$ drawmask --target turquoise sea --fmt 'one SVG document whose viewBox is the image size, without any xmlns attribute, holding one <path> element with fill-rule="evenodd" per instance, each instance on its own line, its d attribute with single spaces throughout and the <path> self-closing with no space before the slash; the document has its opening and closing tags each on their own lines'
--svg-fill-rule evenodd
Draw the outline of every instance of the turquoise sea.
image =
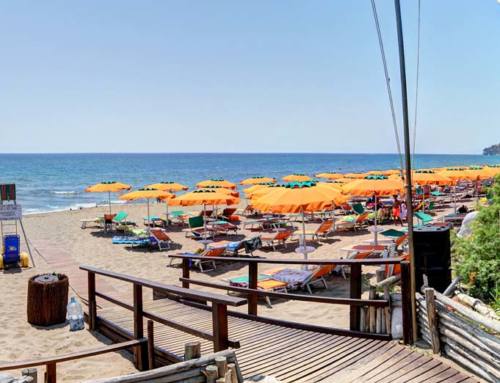
<svg viewBox="0 0 500 383">
<path fill-rule="evenodd" d="M 113 180 L 129 183 L 135 188 L 154 182 L 173 180 L 192 186 L 202 179 L 223 178 L 236 182 L 251 176 L 264 175 L 278 178 L 291 173 L 303 173 L 312 175 L 325 171 L 348 172 L 359 172 L 395 168 L 399 166 L 399 157 L 395 154 L 299 154 L 295 153 L 257 154 L 213 154 L 184 154 L 0 154 L 0 183 L 17 183 L 18 203 L 22 204 L 24 213 L 30 213 L 71 209 L 94 205 L 105 201 L 106 195 L 83 192 L 84 188 L 94 183 L 107 180 Z M 420 168 L 480 164 L 500 164 L 500 156 L 464 155 L 415 155 L 414 167 Z"/>
</svg>

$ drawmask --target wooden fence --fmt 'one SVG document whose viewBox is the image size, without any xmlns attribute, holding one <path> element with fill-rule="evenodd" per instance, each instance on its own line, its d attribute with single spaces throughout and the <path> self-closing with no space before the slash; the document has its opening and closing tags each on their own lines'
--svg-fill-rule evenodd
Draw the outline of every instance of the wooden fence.
<svg viewBox="0 0 500 383">
<path fill-rule="evenodd" d="M 421 338 L 431 346 L 434 353 L 441 353 L 478 376 L 489 382 L 500 382 L 500 322 L 492 319 L 487 318 L 430 288 L 426 288 L 424 296 L 417 294 L 417 315 Z"/>
<path fill-rule="evenodd" d="M 248 304 L 247 314 L 239 312 L 231 312 L 231 315 L 249 318 L 258 321 L 296 328 L 333 334 L 378 339 L 391 339 L 389 327 L 384 332 L 369 328 L 362 328 L 362 313 L 369 309 L 385 311 L 390 307 L 390 300 L 387 295 L 379 299 L 361 299 L 362 291 L 362 266 L 401 265 L 401 278 L 403 325 L 403 337 L 405 344 L 411 344 L 412 340 L 410 276 L 409 263 L 401 258 L 353 259 L 313 259 L 307 260 L 285 259 L 223 257 L 210 257 L 178 254 L 169 257 L 182 259 L 182 277 L 180 278 L 183 288 L 189 289 L 190 285 L 195 285 L 240 293 L 246 295 Z M 267 291 L 258 289 L 259 264 L 328 265 L 345 266 L 350 268 L 350 294 L 349 298 L 328 297 Z M 259 297 L 270 297 L 319 303 L 348 305 L 350 309 L 349 320 L 349 330 L 280 320 L 259 316 L 257 303 Z M 231 286 L 224 284 L 192 279 L 190 275 L 190 263 L 197 260 L 201 261 L 230 262 L 238 262 L 247 263 L 249 284 L 248 288 Z"/>
</svg>

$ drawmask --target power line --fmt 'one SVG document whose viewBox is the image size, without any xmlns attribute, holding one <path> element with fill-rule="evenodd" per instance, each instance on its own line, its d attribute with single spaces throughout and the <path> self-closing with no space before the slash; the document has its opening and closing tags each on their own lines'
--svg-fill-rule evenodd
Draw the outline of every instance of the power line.
<svg viewBox="0 0 500 383">
<path fill-rule="evenodd" d="M 393 124 L 394 133 L 398 152 L 400 160 L 400 167 L 401 171 L 404 167 L 403 164 L 403 160 L 401 147 L 399 135 L 396 115 L 394 105 L 390 83 L 390 77 L 389 77 L 387 64 L 381 30 L 379 22 L 378 15 L 376 7 L 375 0 L 371 0 L 373 14 L 377 32 L 380 51 L 383 64 L 387 91 L 389 99 L 390 106 Z"/>
</svg>

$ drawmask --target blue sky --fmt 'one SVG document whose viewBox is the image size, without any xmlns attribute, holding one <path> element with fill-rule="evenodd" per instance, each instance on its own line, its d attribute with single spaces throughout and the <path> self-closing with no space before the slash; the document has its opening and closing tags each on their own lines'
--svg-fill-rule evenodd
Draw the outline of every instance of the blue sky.
<svg viewBox="0 0 500 383">
<path fill-rule="evenodd" d="M 182 1 L 138 0 L 24 1 L 0 1 L 0 152 L 395 152 L 396 148 L 370 0 L 343 1 L 197 0 Z M 422 0 L 421 79 L 416 148 L 419 153 L 478 153 L 486 146 L 500 141 L 500 5 L 494 0 Z M 399 122 L 401 127 L 399 75 L 393 1 L 377 0 Z M 402 0 L 411 117 L 414 104 L 417 0 Z"/>
</svg>

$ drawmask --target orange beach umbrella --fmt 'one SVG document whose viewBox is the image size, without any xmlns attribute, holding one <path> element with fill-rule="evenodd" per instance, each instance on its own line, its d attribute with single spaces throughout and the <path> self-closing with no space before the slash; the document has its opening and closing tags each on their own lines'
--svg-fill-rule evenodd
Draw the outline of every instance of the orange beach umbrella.
<svg viewBox="0 0 500 383">
<path fill-rule="evenodd" d="M 255 177 L 248 178 L 240 182 L 241 185 L 254 185 L 266 183 L 275 183 L 276 181 L 276 179 L 275 178 L 259 176 L 255 176 Z"/>
<path fill-rule="evenodd" d="M 108 192 L 108 198 L 109 212 L 111 215 L 111 196 L 110 198 L 111 193 L 114 193 L 122 191 L 131 189 L 130 185 L 114 181 L 103 181 L 103 182 L 90 186 L 85 189 L 86 192 Z"/>
<path fill-rule="evenodd" d="M 355 180 L 345 184 L 342 188 L 343 193 L 353 196 L 388 196 L 404 192 L 404 187 L 403 182 L 399 179 L 395 179 L 384 176 L 367 176 L 364 178 Z"/>
<path fill-rule="evenodd" d="M 284 176 L 282 179 L 286 182 L 302 182 L 311 181 L 311 177 L 308 176 L 304 174 L 289 174 L 291 175 Z"/>
<path fill-rule="evenodd" d="M 343 178 L 345 177 L 341 174 L 332 172 L 333 173 L 327 172 L 323 173 L 316 174 L 317 179 L 318 178 L 323 178 L 331 180 L 334 180 Z"/>
<path fill-rule="evenodd" d="M 216 187 L 220 187 L 232 189 L 236 189 L 236 184 L 235 184 L 223 179 L 209 179 L 211 180 L 206 180 L 202 181 L 197 184 L 196 185 L 197 188 Z"/>
<path fill-rule="evenodd" d="M 150 199 L 158 199 L 165 200 L 175 198 L 174 194 L 164 191 L 156 189 L 148 188 L 143 188 L 123 195 L 119 197 L 121 200 L 130 201 L 139 200 L 143 199 L 147 200 L 147 222 L 150 223 Z M 168 210 L 166 219 L 168 220 Z"/>
<path fill-rule="evenodd" d="M 172 192 L 185 191 L 189 189 L 188 186 L 175 182 L 171 181 L 163 181 L 158 183 L 152 184 L 145 186 L 145 188 L 147 188 L 161 190 L 169 192 Z"/>
<path fill-rule="evenodd" d="M 412 173 L 412 182 L 419 185 L 437 185 L 441 186 L 446 185 L 451 185 L 455 184 L 453 180 L 439 173 L 437 173 L 431 170 L 417 170 Z M 393 175 L 389 177 L 392 179 L 402 180 L 399 175 Z"/>
</svg>

